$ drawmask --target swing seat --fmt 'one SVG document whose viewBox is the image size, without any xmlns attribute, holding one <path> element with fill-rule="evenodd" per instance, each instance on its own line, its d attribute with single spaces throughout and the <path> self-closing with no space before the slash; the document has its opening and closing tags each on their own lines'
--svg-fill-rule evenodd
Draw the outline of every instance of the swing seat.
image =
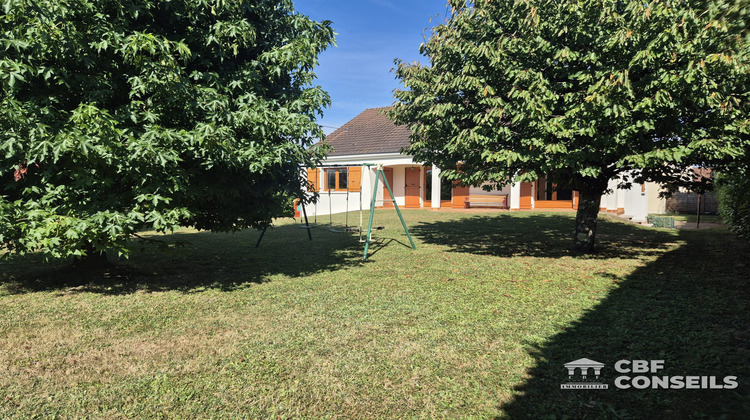
<svg viewBox="0 0 750 420">
<path fill-rule="evenodd" d="M 361 231 L 361 229 L 351 227 L 353 228 L 347 228 L 347 232 L 353 233 L 357 233 Z M 376 226 L 378 227 L 373 227 L 372 230 L 381 230 L 385 229 L 385 226 Z"/>
</svg>

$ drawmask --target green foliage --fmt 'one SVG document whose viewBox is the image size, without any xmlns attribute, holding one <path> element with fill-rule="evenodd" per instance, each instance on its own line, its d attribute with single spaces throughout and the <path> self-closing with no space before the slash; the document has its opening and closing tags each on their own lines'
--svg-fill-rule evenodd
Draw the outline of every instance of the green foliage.
<svg viewBox="0 0 750 420">
<path fill-rule="evenodd" d="M 726 226 L 743 238 L 750 239 L 750 161 L 744 164 L 740 164 L 724 172 L 720 173 L 717 177 L 719 208 L 719 212 Z"/>
<path fill-rule="evenodd" d="M 109 0 L 7 0 L 0 18 L 0 87 L 2 91 L 0 121 L 0 243 L 11 251 L 22 253 L 41 250 L 52 258 L 82 255 L 86 249 L 126 251 L 126 242 L 132 233 L 145 228 L 165 232 L 182 225 L 218 231 L 267 226 L 273 218 L 290 212 L 289 199 L 302 193 L 299 165 L 314 165 L 322 156 L 309 148 L 323 133 L 314 121 L 330 100 L 327 94 L 313 83 L 318 54 L 334 42 L 330 21 L 316 22 L 294 11 L 291 0 L 195 1 Z"/>
<path fill-rule="evenodd" d="M 750 69 L 748 0 L 720 0 L 709 2 L 674 0 L 645 2 L 636 0 L 616 1 L 487 0 L 471 1 L 450 0 L 452 8 L 447 21 L 433 29 L 432 35 L 419 51 L 429 58 L 430 66 L 398 62 L 397 74 L 406 89 L 395 92 L 396 102 L 390 115 L 397 123 L 409 124 L 414 134 L 409 152 L 418 159 L 445 168 L 444 176 L 475 185 L 487 180 L 503 185 L 512 177 L 523 182 L 544 175 L 557 183 L 601 195 L 610 179 L 619 177 L 622 188 L 642 179 L 665 181 L 692 164 L 718 164 L 733 160 L 742 153 L 742 142 L 748 142 L 750 98 L 748 91 Z M 456 170 L 456 162 L 462 162 L 461 171 Z"/>
</svg>

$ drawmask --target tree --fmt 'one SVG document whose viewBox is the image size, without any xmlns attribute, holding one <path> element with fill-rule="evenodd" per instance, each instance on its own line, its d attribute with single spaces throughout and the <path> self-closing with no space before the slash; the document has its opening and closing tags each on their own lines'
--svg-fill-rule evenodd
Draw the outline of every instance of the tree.
<svg viewBox="0 0 750 420">
<path fill-rule="evenodd" d="M 164 232 L 183 226 L 224 231 L 268 226 L 273 218 L 290 212 L 292 198 L 304 194 L 299 166 L 312 166 L 321 160 L 320 149 L 308 148 L 323 135 L 315 120 L 330 100 L 326 92 L 313 84 L 318 54 L 333 43 L 333 31 L 328 21 L 316 22 L 294 11 L 291 0 L 7 0 L 0 20 L 0 88 L 2 92 L 0 116 L 0 245 L 17 253 L 42 251 L 49 257 L 90 256 L 108 251 L 126 252 L 129 238 L 143 228 Z"/>
<path fill-rule="evenodd" d="M 430 65 L 397 61 L 396 74 L 405 88 L 395 92 L 396 102 L 389 115 L 397 123 L 410 125 L 414 133 L 409 151 L 416 159 L 443 167 L 446 178 L 476 185 L 488 180 L 498 187 L 509 182 L 530 181 L 544 175 L 558 186 L 576 189 L 580 195 L 574 236 L 575 248 L 588 253 L 594 250 L 597 214 L 601 197 L 607 190 L 609 179 L 617 179 L 621 189 L 645 180 L 668 181 L 691 165 L 719 165 L 739 157 L 748 137 L 749 79 L 748 0 L 687 1 L 675 0 L 645 2 L 634 0 L 486 0 L 466 1 L 450 0 L 451 11 L 445 22 L 435 27 L 419 51 L 429 59 Z"/>
<path fill-rule="evenodd" d="M 738 236 L 746 239 L 750 239 L 750 155 L 748 155 L 744 162 L 737 162 L 723 172 L 718 174 L 717 178 L 718 190 L 719 212 L 724 222 L 730 230 L 738 234 Z"/>
</svg>

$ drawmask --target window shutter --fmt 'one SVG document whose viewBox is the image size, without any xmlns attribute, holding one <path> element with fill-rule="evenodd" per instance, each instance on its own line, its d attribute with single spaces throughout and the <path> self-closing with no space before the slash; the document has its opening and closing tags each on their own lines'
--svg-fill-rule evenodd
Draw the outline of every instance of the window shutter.
<svg viewBox="0 0 750 420">
<path fill-rule="evenodd" d="M 319 191 L 319 176 L 320 170 L 316 168 L 317 169 L 307 168 L 307 179 L 310 186 L 308 191 Z"/>
<path fill-rule="evenodd" d="M 362 167 L 348 167 L 349 175 L 348 181 L 349 185 L 349 192 L 361 192 L 361 179 Z"/>
</svg>

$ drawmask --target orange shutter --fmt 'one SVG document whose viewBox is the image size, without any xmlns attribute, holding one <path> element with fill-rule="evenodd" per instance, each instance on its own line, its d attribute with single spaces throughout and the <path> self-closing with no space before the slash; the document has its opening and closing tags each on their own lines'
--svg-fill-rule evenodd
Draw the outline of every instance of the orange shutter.
<svg viewBox="0 0 750 420">
<path fill-rule="evenodd" d="M 533 182 L 521 182 L 520 186 L 520 190 L 519 209 L 532 209 L 532 190 Z"/>
<path fill-rule="evenodd" d="M 308 168 L 307 171 L 307 179 L 310 186 L 308 191 L 319 191 L 319 176 L 320 170 L 316 169 Z"/>
<path fill-rule="evenodd" d="M 348 183 L 350 192 L 359 192 L 361 189 L 361 179 L 362 167 L 348 167 Z"/>
</svg>

